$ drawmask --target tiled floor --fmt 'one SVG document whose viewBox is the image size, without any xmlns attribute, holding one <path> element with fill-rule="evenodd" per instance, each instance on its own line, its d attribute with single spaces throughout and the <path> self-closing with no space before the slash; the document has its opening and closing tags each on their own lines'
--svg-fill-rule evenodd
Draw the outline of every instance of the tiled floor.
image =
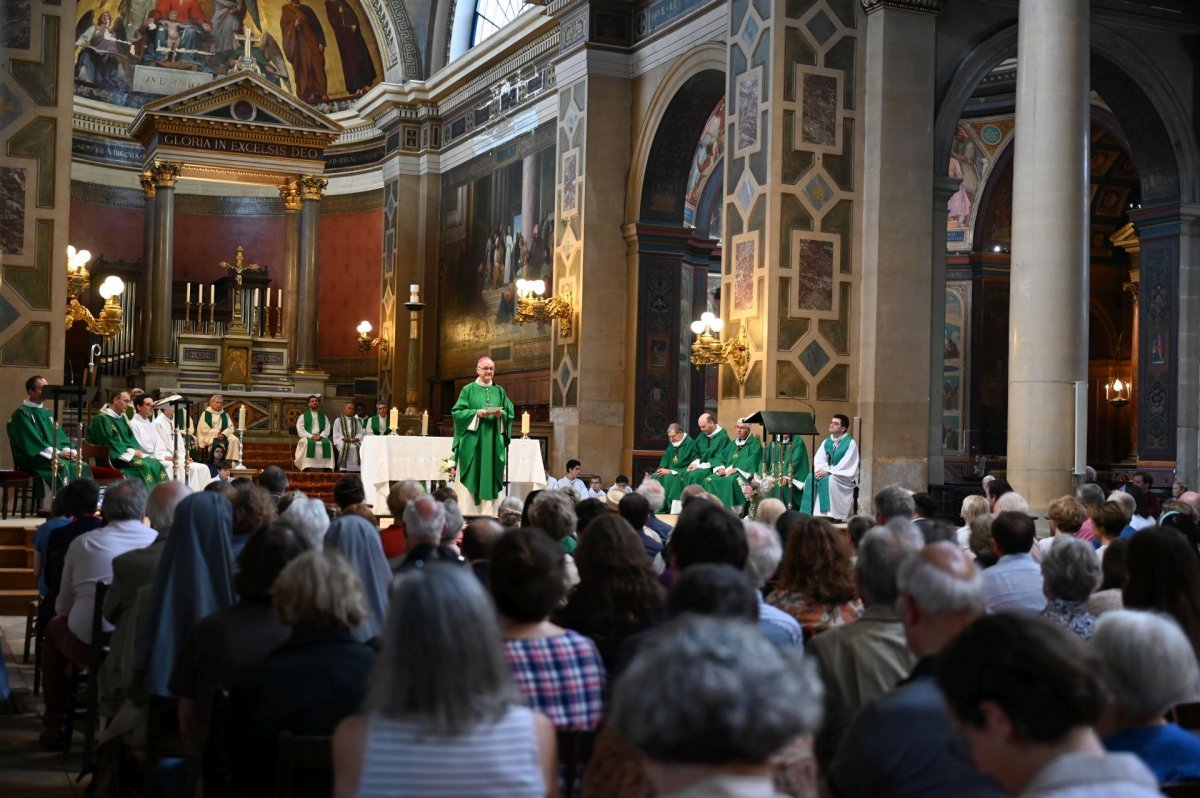
<svg viewBox="0 0 1200 798">
<path fill-rule="evenodd" d="M 6 798 L 70 798 L 83 795 L 91 777 L 76 785 L 75 778 L 80 767 L 80 744 L 74 745 L 71 758 L 64 758 L 60 752 L 45 751 L 38 746 L 37 737 L 41 727 L 41 700 L 32 696 L 33 666 L 20 664 L 24 643 L 25 617 L 0 616 L 0 639 L 12 697 L 7 704 L 0 702 L 0 794 Z"/>
</svg>

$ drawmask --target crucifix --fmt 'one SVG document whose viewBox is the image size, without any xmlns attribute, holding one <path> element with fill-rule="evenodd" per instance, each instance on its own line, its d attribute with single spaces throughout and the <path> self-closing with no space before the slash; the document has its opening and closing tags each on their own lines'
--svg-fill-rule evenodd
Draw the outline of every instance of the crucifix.
<svg viewBox="0 0 1200 798">
<path fill-rule="evenodd" d="M 248 332 L 242 321 L 242 299 L 243 271 L 260 271 L 264 268 L 258 263 L 246 264 L 244 256 L 243 247 L 238 245 L 236 262 L 232 264 L 222 260 L 218 265 L 235 273 L 234 306 L 228 330 L 229 333 L 243 333 Z"/>
<path fill-rule="evenodd" d="M 239 60 L 235 68 L 237 70 L 250 70 L 261 74 L 257 63 L 252 54 L 252 46 L 262 41 L 262 37 L 258 37 L 253 35 L 250 25 L 246 23 L 243 33 L 239 33 L 234 35 L 235 40 L 244 45 L 243 55 Z"/>
</svg>

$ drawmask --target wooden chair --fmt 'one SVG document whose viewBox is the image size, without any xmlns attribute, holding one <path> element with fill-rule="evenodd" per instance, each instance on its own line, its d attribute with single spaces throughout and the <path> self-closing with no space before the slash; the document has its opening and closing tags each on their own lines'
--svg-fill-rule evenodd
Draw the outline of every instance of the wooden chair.
<svg viewBox="0 0 1200 798">
<path fill-rule="evenodd" d="M 274 794 L 276 798 L 290 798 L 297 794 L 297 788 L 301 788 L 305 795 L 328 795 L 332 793 L 332 752 L 330 736 L 300 736 L 285 732 L 280 736 Z"/>
<path fill-rule="evenodd" d="M 15 470 L 0 470 L 0 519 L 7 519 L 9 514 L 9 506 L 12 505 L 12 512 L 14 516 L 27 517 L 36 513 L 33 485 L 33 475 L 29 471 Z"/>
<path fill-rule="evenodd" d="M 74 722 L 81 716 L 84 724 L 84 742 L 80 778 L 94 769 L 95 736 L 99 725 L 99 673 L 110 647 L 112 632 L 105 632 L 102 606 L 109 584 L 104 582 L 96 582 L 91 637 L 88 662 L 84 665 L 73 664 L 66 714 L 67 722 L 63 743 L 64 755 L 69 756 L 72 744 Z M 78 706 L 82 694 L 83 707 Z"/>
<path fill-rule="evenodd" d="M 82 455 L 86 462 L 91 462 L 93 478 L 101 488 L 124 477 L 122 472 L 112 466 L 107 448 L 89 443 L 85 441 L 82 445 Z"/>
<path fill-rule="evenodd" d="M 556 731 L 559 765 L 561 794 L 562 798 L 572 798 L 579 794 L 585 768 L 592 755 L 597 730 L 560 730 Z"/>
</svg>

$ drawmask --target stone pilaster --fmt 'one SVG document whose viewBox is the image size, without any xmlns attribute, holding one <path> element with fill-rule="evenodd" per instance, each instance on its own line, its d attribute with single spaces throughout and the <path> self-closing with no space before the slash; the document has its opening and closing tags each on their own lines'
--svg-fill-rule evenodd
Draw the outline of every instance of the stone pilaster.
<svg viewBox="0 0 1200 798">
<path fill-rule="evenodd" d="M 279 187 L 280 196 L 284 207 L 284 247 L 282 277 L 283 302 L 280 308 L 283 336 L 288 342 L 289 362 L 296 363 L 297 325 L 300 253 L 299 249 L 300 233 L 300 222 L 302 203 L 298 181 L 290 180 Z"/>
<path fill-rule="evenodd" d="M 295 368 L 298 372 L 315 372 L 319 370 L 317 354 L 317 311 L 318 291 L 320 202 L 328 181 L 322 178 L 306 176 L 298 180 L 301 203 L 298 251 L 296 331 Z"/>
<path fill-rule="evenodd" d="M 1089 3 L 1085 0 L 1021 0 L 1019 8 L 1018 59 L 1013 194 L 1010 325 L 1009 330 L 1008 481 L 1027 498 L 1034 513 L 1042 516 L 1052 499 L 1072 491 L 1075 454 L 1076 382 L 1087 380 L 1087 345 L 1089 178 Z"/>
<path fill-rule="evenodd" d="M 147 353 L 147 364 L 161 366 L 173 364 L 175 360 L 175 339 L 172 326 L 173 249 L 174 204 L 175 188 L 181 169 L 179 164 L 156 161 L 150 170 L 155 189 L 154 234 L 153 256 L 148 272 L 151 272 L 152 294 L 150 298 L 150 338 Z"/>
<path fill-rule="evenodd" d="M 1187 204 L 1180 207 L 1180 232 L 1178 310 L 1178 362 L 1177 391 L 1179 410 L 1176 420 L 1177 454 L 1177 477 L 1192 487 L 1200 481 L 1200 381 L 1200 204 Z"/>
<path fill-rule="evenodd" d="M 145 198 L 143 244 L 143 277 L 138 298 L 137 327 L 137 345 L 136 360 L 144 363 L 148 356 L 152 334 L 154 283 L 155 270 L 150 267 L 155 257 L 156 246 L 154 237 L 156 230 L 156 188 L 152 173 L 147 171 L 141 174 L 139 179 Z"/>
<path fill-rule="evenodd" d="M 945 176 L 934 177 L 931 234 L 931 260 L 930 331 L 943 330 L 946 322 L 946 234 L 949 199 L 958 189 L 962 179 Z M 945 443 L 943 435 L 943 401 L 945 390 L 945 345 L 944 336 L 931 333 L 929 343 L 929 361 L 931 365 L 929 376 L 928 483 L 935 485 L 944 484 Z M 965 414 L 960 420 L 959 436 L 965 436 Z M 963 330 L 961 345 L 966 347 L 968 331 Z M 968 443 L 963 439 L 961 444 L 965 450 Z"/>
</svg>

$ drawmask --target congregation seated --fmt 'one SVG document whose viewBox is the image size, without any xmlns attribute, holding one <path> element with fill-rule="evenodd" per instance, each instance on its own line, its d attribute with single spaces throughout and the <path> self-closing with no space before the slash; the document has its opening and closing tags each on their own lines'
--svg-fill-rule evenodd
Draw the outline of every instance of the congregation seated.
<svg viewBox="0 0 1200 798">
<path fill-rule="evenodd" d="M 1164 613 L 1174 618 L 1191 642 L 1194 651 L 1200 658 L 1200 560 L 1185 538 L 1175 530 L 1152 527 L 1141 531 L 1130 539 L 1127 554 L 1128 577 L 1123 590 L 1123 606 L 1128 609 L 1139 609 Z"/>
<path fill-rule="evenodd" d="M 99 515 L 98 506 L 100 491 L 97 482 L 87 478 L 73 480 L 57 494 L 55 500 L 68 522 L 51 529 L 41 540 L 40 554 L 46 579 L 46 591 L 39 608 L 38 631 L 42 631 L 53 615 L 61 583 L 61 563 L 71 544 L 76 538 L 102 526 L 104 522 Z"/>
<path fill-rule="evenodd" d="M 403 556 L 407 546 L 403 518 L 406 505 L 425 493 L 421 484 L 413 480 L 403 480 L 392 485 L 387 498 L 387 506 L 392 518 L 392 524 L 380 532 L 381 539 L 385 554 L 389 561 Z"/>
<path fill-rule="evenodd" d="M 852 553 L 848 544 L 827 519 L 813 518 L 789 533 L 782 561 L 779 579 L 774 590 L 766 599 L 767 603 L 786 612 L 799 622 L 807 640 L 828 629 L 854 622 L 862 612 L 861 602 L 857 600 L 851 561 Z"/>
<path fill-rule="evenodd" d="M 285 503 L 281 501 L 280 520 L 285 522 L 299 534 L 305 538 L 311 548 L 318 551 L 323 549 L 325 536 L 331 521 L 324 503 L 318 499 L 310 499 L 302 493 L 289 494 L 291 500 Z"/>
<path fill-rule="evenodd" d="M 556 749 L 554 725 L 546 716 L 525 706 L 514 684 L 504 654 L 499 625 L 484 589 L 463 568 L 431 562 L 427 568 L 405 572 L 397 580 L 378 658 L 370 676 L 364 715 L 351 715 L 338 725 L 333 741 L 334 796 L 370 798 L 401 795 L 416 798 L 530 798 L 556 795 Z"/>
<path fill-rule="evenodd" d="M 231 549 L 234 559 L 238 556 L 252 532 L 274 521 L 278 514 L 277 506 L 268 492 L 259 486 L 249 484 L 237 489 L 227 496 L 232 505 L 232 524 Z"/>
<path fill-rule="evenodd" d="M 370 641 L 379 636 L 387 607 L 388 591 L 392 575 L 382 549 L 377 528 L 357 515 L 343 515 L 331 522 L 325 536 L 325 550 L 338 552 L 358 576 L 367 608 L 367 615 L 353 632 L 354 638 L 362 642 Z"/>
<path fill-rule="evenodd" d="M 1041 614 L 1077 635 L 1085 641 L 1091 640 L 1095 628 L 1096 618 L 1087 610 L 1087 602 L 1101 581 L 1101 566 L 1093 548 L 1090 544 L 1071 535 L 1058 535 L 1042 562 L 1044 590 L 1047 604 Z"/>
<path fill-rule="evenodd" d="M 462 564 L 462 558 L 455 549 L 443 545 L 443 538 L 447 530 L 447 505 L 431 496 L 425 495 L 407 503 L 404 513 L 404 525 L 408 543 L 406 553 L 393 569 L 397 573 L 422 568 L 428 562 L 445 562 L 453 564 Z"/>
</svg>

